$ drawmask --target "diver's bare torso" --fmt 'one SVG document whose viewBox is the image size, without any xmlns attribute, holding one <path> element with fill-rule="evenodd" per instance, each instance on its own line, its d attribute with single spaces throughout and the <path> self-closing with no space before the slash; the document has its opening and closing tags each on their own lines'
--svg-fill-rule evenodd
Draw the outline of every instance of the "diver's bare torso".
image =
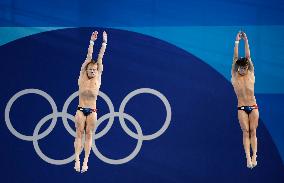
<svg viewBox="0 0 284 183">
<path fill-rule="evenodd" d="M 80 77 L 78 81 L 79 89 L 79 105 L 80 107 L 96 109 L 96 102 L 99 91 L 100 85 L 99 76 L 97 76 L 93 78 L 90 79 L 88 78 L 86 73 L 84 73 L 84 74 L 81 79 Z"/>
<path fill-rule="evenodd" d="M 232 79 L 231 79 L 233 87 L 237 97 L 238 101 L 238 106 L 251 106 L 256 105 L 256 100 L 254 94 L 254 89 L 255 77 L 253 72 L 249 71 L 248 72 L 245 76 L 242 76 L 237 73 L 237 72 L 232 75 Z"/>
</svg>

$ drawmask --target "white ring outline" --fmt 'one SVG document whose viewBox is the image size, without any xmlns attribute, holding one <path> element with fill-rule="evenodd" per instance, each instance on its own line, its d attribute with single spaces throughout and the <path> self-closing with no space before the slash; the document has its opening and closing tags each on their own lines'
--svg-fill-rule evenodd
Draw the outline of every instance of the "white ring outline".
<svg viewBox="0 0 284 183">
<path fill-rule="evenodd" d="M 37 138 L 33 140 L 33 145 L 36 152 L 42 160 L 43 160 L 51 164 L 57 165 L 61 165 L 66 164 L 72 162 L 75 158 L 75 154 L 74 154 L 68 158 L 61 160 L 57 160 L 50 158 L 44 154 L 41 150 L 39 146 Z M 48 115 L 42 118 L 36 126 L 33 133 L 33 136 L 38 135 L 40 129 L 44 124 L 44 123 L 48 122 L 49 119 L 56 117 L 56 118 L 66 116 L 68 116 L 66 117 L 74 122 L 74 116 L 73 116 L 70 114 L 66 114 L 58 112 L 54 114 L 54 113 Z M 82 148 L 81 152 L 83 150 Z"/>
<path fill-rule="evenodd" d="M 50 95 L 43 91 L 38 89 L 26 89 L 18 92 L 14 95 L 12 97 L 8 102 L 5 109 L 5 121 L 8 128 L 12 134 L 22 140 L 29 141 L 37 140 L 41 139 L 45 137 L 52 131 L 56 124 L 57 120 L 56 116 L 55 118 L 54 116 L 50 125 L 45 131 L 40 134 L 36 136 L 30 136 L 24 135 L 15 130 L 15 129 L 12 125 L 10 118 L 10 111 L 13 104 L 16 100 L 17 99 L 22 96 L 28 94 L 37 94 L 45 98 L 50 104 L 52 108 L 53 112 L 53 113 L 57 113 L 57 106 L 55 102 Z"/>
<path fill-rule="evenodd" d="M 94 153 L 98 158 L 106 163 L 112 164 L 116 165 L 125 163 L 131 161 L 133 158 L 137 157 L 136 156 L 139 152 L 142 146 L 143 141 L 142 136 L 143 136 L 141 127 L 140 126 L 138 122 L 131 116 L 125 113 L 122 114 L 118 112 L 115 112 L 114 115 L 119 117 L 122 116 L 122 117 L 127 119 L 133 124 L 137 131 L 138 136 L 142 138 L 138 138 L 137 144 L 135 148 L 131 154 L 124 158 L 115 160 L 113 159 L 108 158 L 101 154 L 99 150 L 97 149 L 96 144 L 94 139 L 92 146 L 92 149 Z M 101 122 L 110 117 L 111 117 L 112 114 L 108 113 L 109 114 L 104 115 Z M 94 133 L 100 124 L 100 123 L 98 123 L 95 128 Z"/>
<path fill-rule="evenodd" d="M 101 96 L 106 102 L 109 108 L 110 112 L 104 115 L 98 119 L 94 131 L 95 132 L 97 128 L 104 120 L 109 119 L 109 122 L 103 130 L 97 134 L 94 133 L 93 138 L 93 142 L 92 149 L 96 156 L 103 161 L 110 164 L 122 164 L 127 162 L 133 159 L 139 152 L 142 146 L 143 140 L 151 140 L 158 137 L 163 134 L 168 127 L 170 123 L 171 117 L 171 107 L 168 101 L 165 96 L 156 90 L 149 88 L 141 88 L 129 93 L 123 100 L 121 104 L 118 112 L 114 112 L 114 107 L 111 101 L 107 95 L 102 92 L 99 92 L 99 96 Z M 73 136 L 75 136 L 75 133 L 68 123 L 67 118 L 74 121 L 74 116 L 66 112 L 70 104 L 74 98 L 78 96 L 78 92 L 74 92 L 66 101 L 64 104 L 62 112 L 58 112 L 56 104 L 50 95 L 45 92 L 41 90 L 35 89 L 25 89 L 15 94 L 8 102 L 5 109 L 5 118 L 6 124 L 11 133 L 20 139 L 28 141 L 33 141 L 34 148 L 36 152 L 40 157 L 40 158 L 49 163 L 57 165 L 60 165 L 68 163 L 74 160 L 75 156 L 74 154 L 68 158 L 61 160 L 57 160 L 50 158 L 43 154 L 38 145 L 38 140 L 45 137 L 52 131 L 56 124 L 58 116 L 62 118 L 63 124 L 67 131 Z M 161 129 L 153 134 L 144 136 L 141 128 L 138 122 L 131 116 L 123 112 L 128 101 L 133 97 L 142 93 L 149 93 L 154 95 L 160 98 L 165 105 L 167 114 L 165 122 Z M 13 104 L 17 99 L 26 94 L 37 94 L 45 98 L 50 104 L 54 112 L 42 118 L 36 126 L 33 133 L 33 136 L 27 136 L 20 133 L 14 129 L 11 123 L 10 116 L 9 117 L 10 110 Z M 98 150 L 95 144 L 95 140 L 105 135 L 110 129 L 114 121 L 114 116 L 118 116 L 121 125 L 125 132 L 130 136 L 138 140 L 137 144 L 134 150 L 131 154 L 124 158 L 116 160 L 108 158 L 102 155 Z M 45 131 L 40 134 L 38 134 L 41 126 L 51 118 L 53 119 L 49 127 Z M 126 125 L 124 118 L 127 118 L 135 127 L 137 131 L 137 134 L 131 131 Z"/>
<path fill-rule="evenodd" d="M 139 94 L 146 93 L 154 95 L 161 99 L 165 106 L 167 115 L 164 123 L 160 130 L 150 135 L 145 135 L 141 138 L 144 140 L 151 140 L 156 138 L 163 134 L 165 131 L 169 126 L 171 119 L 171 108 L 169 103 L 166 97 L 161 93 L 156 90 L 149 88 L 141 88 L 131 92 L 125 97 L 121 103 L 119 110 L 119 113 L 124 113 L 124 110 L 126 105 L 130 99 Z M 119 116 L 119 119 L 122 127 L 127 134 L 132 137 L 136 139 L 138 139 L 138 135 L 132 132 L 127 126 L 122 116 Z"/>
</svg>

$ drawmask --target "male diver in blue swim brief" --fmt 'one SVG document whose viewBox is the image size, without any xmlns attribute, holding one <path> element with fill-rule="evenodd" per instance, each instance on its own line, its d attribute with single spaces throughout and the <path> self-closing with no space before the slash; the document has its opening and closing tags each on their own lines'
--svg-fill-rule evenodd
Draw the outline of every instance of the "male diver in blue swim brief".
<svg viewBox="0 0 284 183">
<path fill-rule="evenodd" d="M 238 110 L 243 110 L 244 111 L 249 115 L 254 109 L 258 109 L 258 106 L 256 105 L 252 105 L 254 106 L 244 106 L 238 107 Z"/>
<path fill-rule="evenodd" d="M 75 152 L 75 164 L 74 169 L 78 172 L 80 172 L 80 161 L 79 157 L 82 147 L 82 143 L 83 135 L 85 135 L 85 143 L 84 145 L 85 155 L 82 167 L 81 172 L 87 171 L 88 167 L 88 160 L 90 152 L 92 145 L 92 138 L 96 120 L 97 120 L 96 106 L 96 102 L 100 87 L 101 83 L 101 77 L 103 69 L 102 59 L 106 48 L 107 42 L 107 36 L 106 32 L 103 32 L 103 40 L 101 48 L 98 55 L 97 61 L 94 61 L 92 58 L 94 42 L 97 38 L 98 32 L 96 31 L 92 33 L 92 34 L 88 50 L 87 58 L 81 67 L 80 75 L 78 80 L 79 90 L 79 105 L 75 116 L 76 128 L 76 136 L 74 144 Z"/>
<path fill-rule="evenodd" d="M 258 108 L 254 94 L 254 86 L 255 82 L 254 67 L 250 55 L 250 51 L 248 42 L 248 38 L 244 32 L 239 32 L 236 37 L 234 52 L 233 62 L 231 71 L 232 77 L 231 81 L 238 100 L 238 117 L 241 128 L 243 132 L 243 144 L 247 161 L 247 168 L 254 168 L 257 164 L 256 157 L 257 159 L 257 143 L 256 130 L 258 125 L 259 113 Z M 238 58 L 238 49 L 239 43 L 242 38 L 244 40 L 245 48 L 245 57 Z M 250 147 L 252 150 L 252 155 L 251 157 Z"/>
<path fill-rule="evenodd" d="M 78 107 L 77 110 L 81 111 L 84 115 L 85 116 L 87 117 L 89 115 L 93 112 L 97 112 L 97 109 L 88 108 Z"/>
</svg>

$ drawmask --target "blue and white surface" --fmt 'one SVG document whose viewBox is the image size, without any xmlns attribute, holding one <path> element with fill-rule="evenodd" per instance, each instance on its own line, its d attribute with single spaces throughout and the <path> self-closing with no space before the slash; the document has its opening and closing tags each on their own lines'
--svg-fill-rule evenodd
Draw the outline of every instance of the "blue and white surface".
<svg viewBox="0 0 284 183">
<path fill-rule="evenodd" d="M 282 116 L 284 108 L 284 87 L 283 83 L 284 61 L 283 53 L 284 43 L 284 2 L 279 0 L 223 1 L 159 1 L 155 0 L 135 1 L 28 1 L 2 0 L 0 4 L 0 44 L 2 89 L 0 108 L 3 114 L 0 128 L 2 143 L 0 153 L 3 158 L 1 172 L 2 180 L 13 182 L 48 182 L 56 180 L 68 181 L 143 182 L 284 182 L 284 128 Z M 4 114 L 9 100 L 18 92 L 28 88 L 40 89 L 50 95 L 56 104 L 57 110 L 61 112 L 65 102 L 78 89 L 77 82 L 80 67 L 86 55 L 89 37 L 92 30 L 98 30 L 101 36 L 102 31 L 107 30 L 109 37 L 108 45 L 104 60 L 104 69 L 101 91 L 109 97 L 117 112 L 126 95 L 139 88 L 151 88 L 163 94 L 171 106 L 171 122 L 163 134 L 156 139 L 144 141 L 138 154 L 129 162 L 118 165 L 108 164 L 92 153 L 90 159 L 89 172 L 81 175 L 73 171 L 73 162 L 58 166 L 48 163 L 40 158 L 34 149 L 33 142 L 21 140 L 12 134 L 7 127 Z M 259 152 L 259 166 L 252 170 L 246 168 L 241 133 L 236 114 L 236 98 L 230 82 L 230 73 L 235 35 L 239 29 L 245 30 L 249 38 L 252 57 L 255 65 L 256 82 L 255 89 L 261 117 L 258 130 Z M 54 113 L 45 98 L 29 93 L 14 102 L 9 114 L 14 128 L 21 134 L 33 135 L 35 128 L 44 116 Z M 140 94 L 130 99 L 125 108 L 125 112 L 133 117 L 140 125 L 144 135 L 150 135 L 161 129 L 166 118 L 166 109 L 161 99 L 149 94 Z M 119 122 L 116 117 L 108 133 L 96 141 L 97 147 L 104 156 L 114 159 L 121 159 L 132 153 L 139 141 L 125 133 Z M 74 137 L 67 131 L 61 118 L 57 118 L 56 124 L 50 134 L 38 141 L 41 151 L 51 158 L 60 160 L 72 156 Z M 99 117 L 109 112 L 106 102 L 99 97 Z M 75 114 L 77 99 L 71 102 L 67 111 L 71 116 Z M 44 132 L 52 123 L 50 119 L 39 129 L 39 133 Z M 133 124 L 126 120 L 126 124 L 133 132 L 138 133 Z M 95 45 L 95 56 L 101 43 L 100 36 Z M 106 119 L 99 127 L 98 132 L 108 124 Z M 70 126 L 74 129 L 73 121 L 68 119 Z M 244 54 L 242 49 L 239 54 Z"/>
</svg>

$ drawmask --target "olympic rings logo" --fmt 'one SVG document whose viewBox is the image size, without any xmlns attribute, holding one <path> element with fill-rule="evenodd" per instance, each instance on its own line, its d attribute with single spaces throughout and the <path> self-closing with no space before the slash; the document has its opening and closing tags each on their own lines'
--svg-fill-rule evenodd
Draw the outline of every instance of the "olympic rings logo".
<svg viewBox="0 0 284 183">
<path fill-rule="evenodd" d="M 142 146 L 143 141 L 151 140 L 156 138 L 163 134 L 170 125 L 171 117 L 171 107 L 167 99 L 163 94 L 156 90 L 149 88 L 140 88 L 129 93 L 123 100 L 119 108 L 119 112 L 114 112 L 114 106 L 112 102 L 108 96 L 104 92 L 99 91 L 99 95 L 107 104 L 110 112 L 102 116 L 97 120 L 94 131 L 92 149 L 94 153 L 98 158 L 106 163 L 113 164 L 121 164 L 126 163 L 133 159 L 139 152 Z M 39 147 L 38 140 L 42 139 L 51 133 L 55 126 L 57 121 L 58 116 L 62 118 L 63 124 L 67 131 L 74 137 L 76 136 L 76 132 L 71 128 L 67 120 L 67 119 L 71 120 L 75 122 L 74 116 L 66 112 L 70 104 L 78 95 L 78 91 L 72 94 L 66 101 L 63 106 L 62 112 L 58 112 L 56 103 L 50 95 L 43 91 L 38 89 L 25 89 L 15 94 L 8 102 L 5 109 L 5 121 L 8 128 L 13 135 L 22 140 L 28 141 L 32 141 L 34 148 L 36 152 L 40 158 L 48 163 L 56 165 L 61 165 L 69 163 L 75 160 L 75 154 L 65 159 L 59 160 L 50 158 L 43 153 Z M 10 111 L 13 104 L 18 98 L 27 94 L 36 94 L 41 96 L 45 98 L 50 104 L 53 112 L 50 114 L 44 117 L 39 121 L 34 130 L 32 136 L 24 135 L 15 130 L 15 129 L 12 125 L 10 118 Z M 158 97 L 162 101 L 165 106 L 166 110 L 166 118 L 164 123 L 162 127 L 156 132 L 150 135 L 143 135 L 141 127 L 139 124 L 131 115 L 124 113 L 124 109 L 131 98 L 142 93 L 146 93 L 154 95 Z M 137 139 L 137 143 L 135 148 L 131 154 L 124 158 L 120 159 L 111 159 L 101 154 L 96 145 L 96 140 L 100 138 L 106 134 L 110 129 L 113 124 L 115 117 L 118 117 L 120 124 L 122 128 L 127 134 L 133 138 Z M 127 126 L 125 122 L 125 118 L 132 123 L 135 128 L 136 128 L 137 134 L 131 131 Z M 108 119 L 108 122 L 104 129 L 97 133 L 96 132 L 97 128 L 103 121 Z M 48 128 L 43 132 L 39 134 L 40 129 L 49 119 L 53 119 L 52 120 Z"/>
</svg>

